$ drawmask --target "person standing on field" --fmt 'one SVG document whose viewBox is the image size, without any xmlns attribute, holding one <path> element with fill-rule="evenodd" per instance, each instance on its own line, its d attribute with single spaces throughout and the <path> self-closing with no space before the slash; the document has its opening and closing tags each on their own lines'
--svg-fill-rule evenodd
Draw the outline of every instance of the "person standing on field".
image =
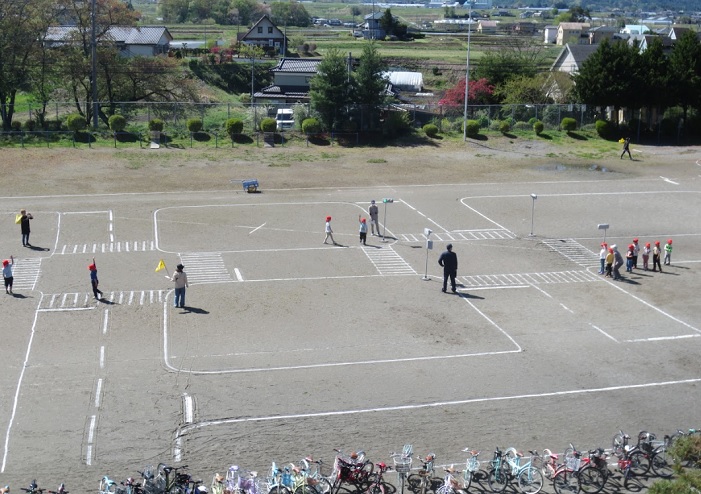
<svg viewBox="0 0 701 494">
<path fill-rule="evenodd" d="M 671 264 L 672 244 L 672 239 L 668 239 L 667 244 L 665 244 L 664 249 L 665 253 L 664 258 L 664 263 L 665 265 L 669 265 Z"/>
<path fill-rule="evenodd" d="M 370 217 L 370 222 L 372 235 L 380 236 L 378 218 L 379 211 L 375 200 L 371 200 L 371 204 L 368 210 L 368 213 Z"/>
<path fill-rule="evenodd" d="M 661 266 L 660 259 L 661 254 L 660 241 L 655 241 L 655 244 L 653 248 L 653 272 L 656 272 L 658 267 L 660 272 L 662 272 Z"/>
<path fill-rule="evenodd" d="M 638 258 L 640 249 L 639 244 L 639 239 L 634 237 L 633 242 L 633 267 L 634 269 L 638 269 Z"/>
<path fill-rule="evenodd" d="M 33 214 L 29 213 L 24 209 L 21 209 L 20 214 L 20 223 L 22 238 L 22 245 L 25 247 L 31 247 L 31 244 L 29 243 L 30 231 L 30 220 L 33 219 Z"/>
<path fill-rule="evenodd" d="M 99 282 L 98 278 L 96 265 L 95 258 L 93 258 L 92 263 L 88 267 L 90 274 L 91 285 L 94 296 L 94 298 L 98 300 L 102 298 L 103 292 L 98 288 Z"/>
<path fill-rule="evenodd" d="M 361 215 L 359 215 L 359 236 L 360 242 L 364 245 L 368 245 L 366 244 L 367 234 L 367 225 L 366 220 L 365 218 L 361 218 Z"/>
<path fill-rule="evenodd" d="M 189 287 L 187 276 L 184 271 L 184 267 L 182 264 L 178 264 L 174 273 L 171 279 L 174 283 L 175 288 L 174 301 L 174 307 L 179 308 L 184 308 L 186 288 Z"/>
<path fill-rule="evenodd" d="M 3 268 L 2 270 L 6 292 L 6 294 L 12 294 L 13 280 L 13 275 L 14 257 L 10 255 L 10 261 L 6 260 L 2 261 Z"/>
<path fill-rule="evenodd" d="M 643 252 L 642 256 L 643 260 L 643 269 L 648 272 L 649 263 L 649 259 L 651 250 L 651 246 L 649 242 L 647 243 L 646 243 L 642 251 Z"/>
<path fill-rule="evenodd" d="M 621 254 L 618 250 L 617 245 L 613 244 L 612 247 L 614 255 L 613 276 L 613 280 L 618 280 L 622 279 L 620 272 L 620 268 L 624 263 L 623 258 Z"/>
<path fill-rule="evenodd" d="M 323 244 L 327 244 L 328 239 L 331 239 L 333 245 L 337 245 L 333 237 L 333 231 L 331 225 L 332 216 L 328 216 L 326 217 L 325 230 L 325 238 Z"/>
<path fill-rule="evenodd" d="M 446 294 L 447 286 L 447 282 L 450 277 L 452 292 L 456 293 L 456 278 L 458 263 L 457 255 L 452 251 L 453 245 L 449 243 L 446 247 L 446 251 L 442 253 L 438 260 L 438 264 L 443 267 L 444 273 L 442 292 Z"/>
<path fill-rule="evenodd" d="M 601 243 L 601 248 L 599 256 L 600 256 L 600 269 L 598 274 L 604 274 L 605 265 L 605 261 L 608 251 L 608 247 L 606 243 L 604 242 L 605 243 Z"/>
<path fill-rule="evenodd" d="M 628 153 L 630 159 L 632 160 L 632 156 L 629 148 L 630 144 L 630 137 L 626 137 L 623 144 L 623 149 L 622 153 L 620 157 L 622 159 L 625 154 Z"/>
</svg>

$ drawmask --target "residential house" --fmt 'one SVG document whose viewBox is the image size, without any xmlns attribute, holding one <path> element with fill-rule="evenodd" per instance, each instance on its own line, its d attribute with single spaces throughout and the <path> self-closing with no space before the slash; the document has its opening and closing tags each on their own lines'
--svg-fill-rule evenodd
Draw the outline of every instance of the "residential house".
<svg viewBox="0 0 701 494">
<path fill-rule="evenodd" d="M 238 41 L 250 45 L 254 45 L 262 48 L 268 53 L 278 53 L 283 55 L 288 45 L 288 41 L 285 35 L 270 19 L 268 15 L 263 15 L 246 33 L 238 35 Z"/>
<path fill-rule="evenodd" d="M 536 24 L 532 22 L 516 22 L 512 27 L 512 33 L 519 35 L 525 35 L 532 36 L 536 31 Z"/>
<path fill-rule="evenodd" d="M 362 29 L 364 39 L 384 39 L 386 35 L 385 31 L 380 25 L 380 20 L 384 14 L 383 12 L 374 12 L 364 17 L 363 31 Z"/>
<path fill-rule="evenodd" d="M 689 31 L 691 29 L 689 28 L 682 27 L 676 26 L 672 26 L 669 31 L 669 35 L 668 33 L 669 38 L 675 41 L 681 38 L 685 32 Z"/>
<path fill-rule="evenodd" d="M 557 39 L 558 30 L 558 26 L 551 25 L 547 25 L 543 27 L 544 39 L 544 43 L 548 44 L 552 44 L 556 43 Z"/>
<path fill-rule="evenodd" d="M 497 21 L 487 20 L 478 20 L 477 32 L 483 34 L 495 34 L 497 31 Z"/>
<path fill-rule="evenodd" d="M 103 33 L 98 36 L 98 44 L 103 45 L 111 43 L 119 50 L 120 55 L 128 57 L 140 56 L 151 57 L 167 53 L 173 37 L 165 26 L 143 26 L 139 27 L 125 26 L 111 26 Z M 58 47 L 77 42 L 80 32 L 77 26 L 55 26 L 48 28 L 44 42 L 47 47 Z"/>
<path fill-rule="evenodd" d="M 635 44 L 637 44 L 641 53 L 645 51 L 651 44 L 655 39 L 659 39 L 662 43 L 663 51 L 668 53 L 672 49 L 674 42 L 669 36 L 660 36 L 648 34 L 643 35 L 631 35 L 628 39 L 628 43 L 632 46 Z"/>
<path fill-rule="evenodd" d="M 590 27 L 589 23 L 564 22 L 559 24 L 558 28 L 558 32 L 555 44 L 564 46 L 569 43 L 580 44 L 588 44 L 588 31 Z"/>
<path fill-rule="evenodd" d="M 624 34 L 635 35 L 640 35 L 645 34 L 651 31 L 647 25 L 626 25 L 620 32 Z"/>
<path fill-rule="evenodd" d="M 566 43 L 562 50 L 550 68 L 551 71 L 558 71 L 567 73 L 571 75 L 578 73 L 583 62 L 593 53 L 599 48 L 598 45 L 592 45 L 586 44 L 582 45 L 578 44 L 572 44 Z"/>
<path fill-rule="evenodd" d="M 611 26 L 600 26 L 589 29 L 588 34 L 588 40 L 589 44 L 597 44 L 601 43 L 605 39 L 611 41 L 618 34 L 619 30 L 618 28 Z"/>
<path fill-rule="evenodd" d="M 317 74 L 319 64 L 321 63 L 322 59 L 312 59 L 282 58 L 274 69 L 272 69 L 274 79 L 273 84 L 254 93 L 253 100 L 256 102 L 265 102 L 275 104 L 309 103 L 309 97 L 310 79 Z"/>
</svg>

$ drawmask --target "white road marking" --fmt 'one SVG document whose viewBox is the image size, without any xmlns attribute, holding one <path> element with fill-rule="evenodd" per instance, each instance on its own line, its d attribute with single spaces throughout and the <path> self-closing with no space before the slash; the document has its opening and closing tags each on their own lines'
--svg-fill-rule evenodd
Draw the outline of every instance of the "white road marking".
<svg viewBox="0 0 701 494">
<path fill-rule="evenodd" d="M 263 227 L 267 222 L 264 222 L 264 223 L 257 227 L 251 231 L 250 230 L 249 235 L 253 234 L 256 231 Z"/>
<path fill-rule="evenodd" d="M 424 217 L 431 223 L 444 232 L 448 232 L 448 230 L 439 224 L 435 221 L 428 217 L 424 214 L 419 211 L 414 207 L 406 202 L 405 200 L 401 199 L 400 200 L 396 202 L 401 202 Z"/>
<path fill-rule="evenodd" d="M 108 328 L 109 314 L 107 309 L 105 309 L 103 315 L 104 315 L 103 319 L 103 323 L 102 332 L 103 335 L 107 333 Z"/>
<path fill-rule="evenodd" d="M 244 281 L 244 280 L 241 274 L 239 269 L 238 268 L 234 268 L 234 272 L 237 279 L 237 281 Z"/>
<path fill-rule="evenodd" d="M 669 340 L 685 339 L 692 338 L 701 337 L 701 334 L 690 334 L 686 335 L 670 336 L 658 337 L 654 337 L 637 339 L 623 340 L 629 342 L 649 342 Z"/>
<path fill-rule="evenodd" d="M 94 403 L 95 408 L 99 408 L 100 406 L 100 400 L 102 389 L 103 379 L 99 378 L 97 382 L 96 387 Z M 102 349 L 104 350 L 104 346 Z"/>
<path fill-rule="evenodd" d="M 661 176 L 659 177 L 665 181 L 665 182 L 670 183 L 675 185 L 679 185 L 679 183 L 677 182 L 675 182 L 668 178 Z"/>
<path fill-rule="evenodd" d="M 100 369 L 104 369 L 105 365 L 105 347 L 103 344 L 100 349 L 99 365 Z"/>
<path fill-rule="evenodd" d="M 183 419 L 184 423 L 189 424 L 193 423 L 194 419 L 193 408 L 193 401 L 192 396 L 187 394 L 183 394 L 183 413 L 184 417 Z"/>
<path fill-rule="evenodd" d="M 541 393 L 475 398 L 468 399 L 417 404 L 335 411 L 267 416 L 213 420 L 201 422 L 180 428 L 179 435 L 192 430 L 214 425 L 285 420 L 297 420 L 301 419 L 356 415 L 370 413 L 383 413 L 410 410 L 456 406 L 493 402 L 568 396 L 623 391 L 628 390 L 689 384 L 701 382 L 701 377 L 682 380 L 646 383 L 595 388 L 566 390 Z"/>
<path fill-rule="evenodd" d="M 619 341 L 615 339 L 615 338 L 604 331 L 602 329 L 591 323 L 588 324 L 602 334 L 607 337 L 613 341 L 617 343 L 619 343 Z"/>
</svg>

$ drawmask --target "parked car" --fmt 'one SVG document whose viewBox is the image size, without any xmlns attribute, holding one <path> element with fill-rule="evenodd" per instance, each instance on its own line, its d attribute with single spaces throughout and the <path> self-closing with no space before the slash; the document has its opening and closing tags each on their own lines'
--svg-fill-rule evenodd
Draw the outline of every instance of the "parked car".
<svg viewBox="0 0 701 494">
<path fill-rule="evenodd" d="M 292 109 L 278 109 L 276 114 L 277 130 L 280 131 L 290 130 L 294 128 L 294 123 L 295 123 Z"/>
</svg>

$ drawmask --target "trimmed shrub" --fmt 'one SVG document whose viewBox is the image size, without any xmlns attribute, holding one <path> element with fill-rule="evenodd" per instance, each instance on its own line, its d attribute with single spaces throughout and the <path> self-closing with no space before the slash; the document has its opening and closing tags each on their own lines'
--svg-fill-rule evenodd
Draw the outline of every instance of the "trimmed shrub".
<svg viewBox="0 0 701 494">
<path fill-rule="evenodd" d="M 570 132 L 576 130 L 576 120 L 570 117 L 566 117 L 562 119 L 561 123 L 561 127 L 563 131 Z"/>
<path fill-rule="evenodd" d="M 469 136 L 473 137 L 478 135 L 479 134 L 480 126 L 479 122 L 475 120 L 468 120 L 466 124 L 466 134 Z"/>
<path fill-rule="evenodd" d="M 318 119 L 314 118 L 307 118 L 302 121 L 302 130 L 305 134 L 312 135 L 319 134 L 322 132 L 322 128 L 321 124 Z"/>
<path fill-rule="evenodd" d="M 27 120 L 24 124 L 24 129 L 27 131 L 32 132 L 36 130 L 37 128 L 37 122 L 34 120 Z"/>
<path fill-rule="evenodd" d="M 701 465 L 701 435 L 694 434 L 689 436 L 682 436 L 677 438 L 674 442 L 671 448 L 668 449 L 668 453 L 676 462 L 697 467 Z"/>
<path fill-rule="evenodd" d="M 389 111 L 382 126 L 383 134 L 391 138 L 394 138 L 409 133 L 412 129 L 410 118 L 408 112 L 396 111 Z"/>
<path fill-rule="evenodd" d="M 528 122 L 522 121 L 518 121 L 512 126 L 513 130 L 520 130 L 525 131 L 532 130 L 533 126 L 533 124 Z"/>
<path fill-rule="evenodd" d="M 536 135 L 540 135 L 543 131 L 544 129 L 544 125 L 542 121 L 536 120 L 533 124 L 533 129 L 536 134 Z"/>
<path fill-rule="evenodd" d="M 116 114 L 109 117 L 108 122 L 109 128 L 114 132 L 123 132 L 127 124 L 126 119 L 123 115 Z"/>
<path fill-rule="evenodd" d="M 535 124 L 538 120 L 536 117 L 531 117 L 528 121 L 528 122 L 531 126 Z"/>
<path fill-rule="evenodd" d="M 599 136 L 603 138 L 607 138 L 611 132 L 611 126 L 609 122 L 605 120 L 596 120 L 595 125 L 596 131 Z"/>
<path fill-rule="evenodd" d="M 227 133 L 232 140 L 237 134 L 242 134 L 244 124 L 242 120 L 238 118 L 229 118 L 225 123 L 225 128 Z"/>
<path fill-rule="evenodd" d="M 20 131 L 22 127 L 22 123 L 19 121 L 12 121 L 11 124 L 11 130 L 14 131 Z"/>
<path fill-rule="evenodd" d="M 156 118 L 153 119 L 148 122 L 148 127 L 150 131 L 155 131 L 162 132 L 165 124 L 163 120 Z"/>
<path fill-rule="evenodd" d="M 77 133 L 85 128 L 87 124 L 86 120 L 82 115 L 78 114 L 69 114 L 66 119 L 66 125 L 68 129 L 76 133 Z"/>
<path fill-rule="evenodd" d="M 191 118 L 187 120 L 186 125 L 189 132 L 193 133 L 197 133 L 201 131 L 202 131 L 203 125 L 203 121 L 199 118 Z"/>
<path fill-rule="evenodd" d="M 270 117 L 266 117 L 261 120 L 260 125 L 260 130 L 267 133 L 272 133 L 276 131 L 277 127 L 277 123 L 275 119 Z"/>
<path fill-rule="evenodd" d="M 436 125 L 432 124 L 427 124 L 423 126 L 423 130 L 427 136 L 432 138 L 437 136 L 438 132 L 438 128 Z"/>
<path fill-rule="evenodd" d="M 499 130 L 502 134 L 507 133 L 511 130 L 511 126 L 509 122 L 505 120 L 499 123 Z"/>
</svg>

